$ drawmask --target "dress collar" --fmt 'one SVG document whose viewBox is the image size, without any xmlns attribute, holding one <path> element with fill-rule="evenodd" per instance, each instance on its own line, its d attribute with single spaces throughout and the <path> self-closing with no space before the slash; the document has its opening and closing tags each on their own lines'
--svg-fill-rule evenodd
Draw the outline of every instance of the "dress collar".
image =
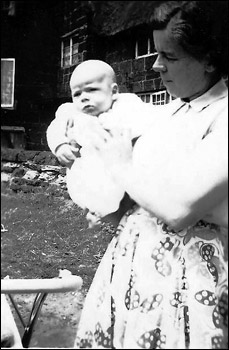
<svg viewBox="0 0 229 350">
<path fill-rule="evenodd" d="M 200 96 L 188 103 L 196 112 L 199 112 L 214 102 L 228 95 L 228 89 L 223 79 L 220 79 L 215 85 L 202 95 Z M 183 105 L 184 102 L 181 98 L 180 101 Z"/>
</svg>

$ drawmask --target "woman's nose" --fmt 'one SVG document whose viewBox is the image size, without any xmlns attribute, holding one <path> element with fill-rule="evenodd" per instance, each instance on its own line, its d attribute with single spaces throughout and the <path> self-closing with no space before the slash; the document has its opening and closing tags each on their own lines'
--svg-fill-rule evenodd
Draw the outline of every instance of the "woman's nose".
<svg viewBox="0 0 229 350">
<path fill-rule="evenodd" d="M 158 54 L 158 56 L 154 63 L 152 67 L 153 70 L 157 72 L 165 72 L 167 69 L 165 65 L 161 60 L 159 56 Z"/>
</svg>

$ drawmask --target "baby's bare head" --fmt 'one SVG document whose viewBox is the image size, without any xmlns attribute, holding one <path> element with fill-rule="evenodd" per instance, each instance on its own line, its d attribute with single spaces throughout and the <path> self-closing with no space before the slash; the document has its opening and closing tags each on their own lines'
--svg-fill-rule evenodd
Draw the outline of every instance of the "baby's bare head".
<svg viewBox="0 0 229 350">
<path fill-rule="evenodd" d="M 88 81 L 95 80 L 95 81 L 100 80 L 100 81 L 106 79 L 110 84 L 115 83 L 116 83 L 116 78 L 115 73 L 113 69 L 110 65 L 103 61 L 99 60 L 87 60 L 78 65 L 73 72 L 70 81 L 70 85 L 71 89 L 72 87 L 77 81 L 77 85 L 78 84 L 82 82 L 84 83 Z"/>
</svg>

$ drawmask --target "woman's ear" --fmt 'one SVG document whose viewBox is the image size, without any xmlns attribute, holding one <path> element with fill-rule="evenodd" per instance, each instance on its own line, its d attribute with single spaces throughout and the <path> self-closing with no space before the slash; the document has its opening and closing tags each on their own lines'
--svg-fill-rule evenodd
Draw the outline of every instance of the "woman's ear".
<svg viewBox="0 0 229 350">
<path fill-rule="evenodd" d="M 217 69 L 211 64 L 206 64 L 206 71 L 209 73 L 211 73 L 215 71 Z"/>
<path fill-rule="evenodd" d="M 207 57 L 205 63 L 205 68 L 208 73 L 211 73 L 215 71 L 216 69 L 216 68 L 211 62 L 211 61 L 210 57 Z"/>
<path fill-rule="evenodd" d="M 119 89 L 117 83 L 113 83 L 112 86 L 112 99 L 113 101 L 117 100 L 118 95 L 119 91 Z"/>
</svg>

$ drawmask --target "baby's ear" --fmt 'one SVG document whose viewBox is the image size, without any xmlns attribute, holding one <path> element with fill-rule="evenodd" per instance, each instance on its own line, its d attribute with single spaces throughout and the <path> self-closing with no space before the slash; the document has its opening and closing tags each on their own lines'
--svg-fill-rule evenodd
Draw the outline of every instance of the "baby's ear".
<svg viewBox="0 0 229 350">
<path fill-rule="evenodd" d="M 117 100 L 118 95 L 119 91 L 119 87 L 118 87 L 117 83 L 113 83 L 112 86 L 112 97 L 113 101 Z"/>
</svg>

